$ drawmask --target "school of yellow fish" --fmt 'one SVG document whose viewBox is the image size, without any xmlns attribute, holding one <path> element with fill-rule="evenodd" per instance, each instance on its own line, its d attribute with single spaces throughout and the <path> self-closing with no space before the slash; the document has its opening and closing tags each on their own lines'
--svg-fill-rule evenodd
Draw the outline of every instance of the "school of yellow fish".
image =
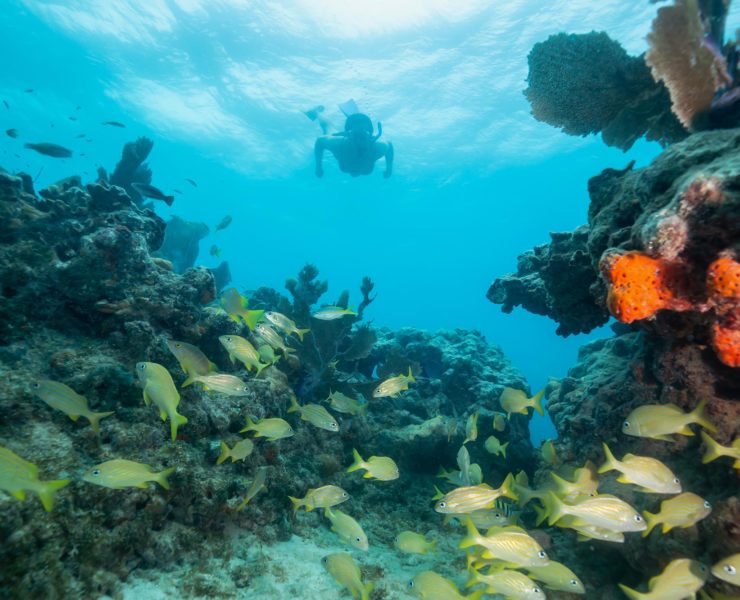
<svg viewBox="0 0 740 600">
<path fill-rule="evenodd" d="M 478 587 L 466 596 L 453 582 L 432 571 L 421 571 L 408 582 L 408 591 L 425 600 L 477 599 L 486 594 L 499 594 L 511 600 L 538 600 L 546 597 L 544 589 L 586 594 L 582 581 L 566 566 L 550 558 L 535 537 L 518 524 L 521 512 L 531 501 L 538 528 L 542 523 L 572 530 L 578 539 L 623 543 L 627 534 L 648 535 L 659 525 L 663 535 L 675 528 L 691 527 L 711 513 L 709 502 L 682 488 L 681 481 L 665 464 L 651 457 L 626 454 L 619 460 L 604 443 L 604 462 L 598 469 L 590 461 L 578 469 L 564 465 L 560 473 L 549 470 L 550 480 L 536 490 L 530 487 L 526 473 L 509 473 L 497 489 L 484 482 L 480 466 L 472 462 L 466 445 L 479 439 L 478 412 L 468 416 L 464 440 L 457 455 L 458 471 L 440 470 L 439 476 L 455 487 L 445 493 L 435 486 L 433 510 L 466 528 L 458 548 L 466 552 L 468 588 Z M 232 287 L 220 297 L 220 306 L 233 321 L 246 327 L 253 340 L 230 334 L 219 338 L 232 363 L 239 362 L 256 377 L 267 367 L 296 351 L 288 345 L 291 334 L 302 341 L 309 329 L 302 329 L 286 316 L 273 311 L 249 310 L 247 300 Z M 729 456 L 740 470 L 740 438 L 727 447 L 720 445 L 707 433 L 717 431 L 704 416 L 702 402 L 688 414 L 675 405 L 643 405 L 632 411 L 623 422 L 623 434 L 671 442 L 673 435 L 695 435 L 689 425 L 700 425 L 705 451 L 702 463 Z M 647 600 L 677 600 L 696 596 L 710 576 L 740 587 L 740 553 L 719 560 L 711 569 L 690 558 L 676 558 L 648 582 L 645 593 L 619 584 L 627 598 Z M 289 497 L 295 511 L 321 509 L 340 541 L 357 550 L 368 551 L 370 543 L 358 520 L 336 507 L 350 499 L 349 494 L 339 486 L 329 484 L 307 490 L 303 498 Z M 170 339 L 166 343 L 186 376 L 180 387 L 199 384 L 204 392 L 238 397 L 249 393 L 249 386 L 239 377 L 222 372 L 194 345 Z M 159 363 L 137 362 L 135 370 L 146 406 L 155 405 L 162 421 L 170 420 L 170 437 L 174 442 L 188 419 L 178 412 L 181 397 L 169 371 Z M 0 447 L 0 489 L 23 501 L 27 491 L 37 494 L 45 510 L 52 511 L 55 493 L 70 483 L 69 479 L 40 481 L 37 467 L 6 448 Z M 167 477 L 176 470 L 173 466 L 157 472 L 151 466 L 119 457 L 88 468 L 81 480 L 111 489 L 134 487 L 145 488 L 152 482 L 170 490 Z M 90 411 L 87 399 L 62 382 L 40 379 L 32 382 L 30 392 L 49 406 L 66 414 L 73 422 L 83 416 L 97 435 L 101 420 L 115 413 Z M 342 552 L 321 559 L 327 572 L 356 599 L 368 600 L 374 584 L 363 582 L 360 569 L 350 554 Z M 598 493 L 599 475 L 611 471 L 619 473 L 616 481 L 642 493 L 670 495 L 655 513 L 638 511 L 615 495 Z M 504 432 L 512 414 L 529 414 L 529 407 L 543 415 L 543 390 L 530 398 L 521 390 L 504 388 L 490 427 L 495 432 Z M 390 456 L 371 456 L 365 459 L 353 448 L 353 461 L 346 472 L 364 471 L 364 478 L 385 482 L 400 478 L 399 468 Z M 291 425 L 281 417 L 267 417 L 255 422 L 246 414 L 246 427 L 240 431 L 273 443 L 295 434 Z M 339 424 L 323 405 L 311 403 L 301 405 L 293 395 L 287 413 L 298 413 L 300 419 L 328 432 L 339 432 Z M 402 531 L 394 537 L 394 548 L 406 554 L 436 553 L 437 541 L 413 531 Z M 382 380 L 372 391 L 372 398 L 397 397 L 416 381 L 410 367 L 408 372 Z M 254 452 L 254 441 L 244 437 L 230 446 L 223 439 L 217 463 L 245 461 Z M 362 417 L 369 404 L 332 390 L 325 402 L 337 412 Z M 242 510 L 265 485 L 267 468 L 260 467 L 243 501 L 234 510 Z M 349 308 L 330 306 L 319 309 L 311 317 L 329 321 L 357 314 Z M 505 462 L 508 443 L 502 443 L 493 433 L 482 443 L 486 451 Z M 553 468 L 560 464 L 553 440 L 547 440 L 541 447 L 542 463 Z M 453 421 L 448 440 L 458 427 Z"/>
</svg>

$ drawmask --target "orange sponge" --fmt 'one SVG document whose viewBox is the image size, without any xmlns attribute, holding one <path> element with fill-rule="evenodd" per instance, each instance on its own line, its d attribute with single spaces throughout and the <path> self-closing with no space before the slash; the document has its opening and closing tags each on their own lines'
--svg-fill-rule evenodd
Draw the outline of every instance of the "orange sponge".
<svg viewBox="0 0 740 600">
<path fill-rule="evenodd" d="M 722 362 L 731 367 L 740 367 L 740 327 L 736 320 L 734 324 L 726 322 L 722 324 L 715 322 L 712 329 L 712 344 L 718 357 Z"/>
<path fill-rule="evenodd" d="M 720 303 L 729 301 L 740 302 L 740 263 L 729 256 L 721 256 L 710 265 L 707 272 L 707 292 L 710 299 L 715 302 Z"/>
</svg>

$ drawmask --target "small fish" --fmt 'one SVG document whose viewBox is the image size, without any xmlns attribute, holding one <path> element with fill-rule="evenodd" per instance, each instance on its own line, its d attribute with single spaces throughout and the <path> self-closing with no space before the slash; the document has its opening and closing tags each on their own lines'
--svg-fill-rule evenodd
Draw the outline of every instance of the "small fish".
<svg viewBox="0 0 740 600">
<path fill-rule="evenodd" d="M 268 365 L 277 363 L 281 359 L 280 355 L 276 355 L 274 350 L 271 346 L 267 344 L 262 344 L 257 349 L 261 360 Z"/>
<path fill-rule="evenodd" d="M 717 578 L 734 585 L 740 587 L 740 553 L 736 553 L 721 560 L 712 566 L 711 573 Z"/>
<path fill-rule="evenodd" d="M 322 558 L 322 563 L 325 568 L 338 584 L 348 589 L 354 599 L 361 600 L 368 600 L 373 587 L 372 581 L 366 584 L 362 583 L 361 571 L 349 553 L 342 552 L 329 555 Z"/>
<path fill-rule="evenodd" d="M 171 473 L 175 471 L 176 467 L 171 467 L 157 473 L 148 465 L 124 459 L 114 459 L 95 466 L 88 470 L 83 476 L 83 480 L 90 483 L 113 489 L 120 489 L 130 487 L 134 487 L 146 489 L 149 482 L 155 482 L 168 491 L 170 488 L 167 478 Z"/>
<path fill-rule="evenodd" d="M 486 586 L 485 591 L 490 594 L 502 594 L 506 599 L 517 600 L 545 600 L 546 597 L 544 593 L 534 581 L 527 576 L 520 572 L 507 569 L 493 572 L 487 575 L 483 575 L 475 571 L 471 571 L 471 576 L 465 587 L 471 587 L 478 584 L 483 584 Z"/>
<path fill-rule="evenodd" d="M 364 416 L 368 406 L 368 403 L 360 404 L 358 400 L 350 397 L 340 392 L 335 391 L 331 391 L 327 399 L 331 407 L 338 412 L 355 416 L 360 415 Z"/>
<path fill-rule="evenodd" d="M 458 515 L 452 514 L 445 515 L 445 523 L 454 518 L 464 525 L 465 523 L 464 519 L 470 519 L 478 530 L 484 529 L 487 530 L 493 527 L 500 527 L 512 525 L 518 517 L 518 512 L 514 512 L 510 504 L 499 503 L 502 499 L 497 499 L 495 508 L 477 510 L 472 512 Z M 439 497 L 444 496 L 441 493 Z"/>
<path fill-rule="evenodd" d="M 301 420 L 307 421 L 317 427 L 328 431 L 339 432 L 339 426 L 337 422 L 325 408 L 317 404 L 309 403 L 302 406 L 299 405 L 294 395 L 290 397 L 291 405 L 286 412 L 299 412 Z"/>
<path fill-rule="evenodd" d="M 679 434 L 689 436 L 695 435 L 688 425 L 695 423 L 712 432 L 716 432 L 716 428 L 704 417 L 703 411 L 706 401 L 702 400 L 692 412 L 686 413 L 679 407 L 673 404 L 659 405 L 643 405 L 633 410 L 627 417 L 622 426 L 622 432 L 629 436 L 643 437 L 665 441 L 673 441 L 671 434 Z"/>
<path fill-rule="evenodd" d="M 236 509 L 237 512 L 242 510 L 251 500 L 259 492 L 266 487 L 265 484 L 267 471 L 267 467 L 258 467 L 255 478 L 250 486 L 244 499 Z"/>
<path fill-rule="evenodd" d="M 728 457 L 734 459 L 733 468 L 740 469 L 740 438 L 734 439 L 730 447 L 722 446 L 702 430 L 701 436 L 706 448 L 704 456 L 702 458 L 702 463 L 705 464 L 713 461 L 720 457 Z"/>
<path fill-rule="evenodd" d="M 403 531 L 395 537 L 394 541 L 395 547 L 405 553 L 414 554 L 426 554 L 436 551 L 437 540 L 428 541 L 425 536 L 411 531 Z"/>
<path fill-rule="evenodd" d="M 10 109 L 10 107 L 7 101 L 5 100 L 3 100 L 3 103 L 6 109 Z"/>
<path fill-rule="evenodd" d="M 171 437 L 172 441 L 176 440 L 178 427 L 187 423 L 188 419 L 176 411 L 180 401 L 180 396 L 168 371 L 160 364 L 149 362 L 138 362 L 136 366 L 137 376 L 143 388 L 143 395 L 146 406 L 153 403 L 159 408 L 160 416 L 164 422 L 169 416 L 171 427 Z"/>
<path fill-rule="evenodd" d="M 17 138 L 18 137 L 18 133 L 17 129 L 12 128 L 5 130 L 6 135 L 9 137 L 13 138 Z"/>
<path fill-rule="evenodd" d="M 7 492 L 17 499 L 23 501 L 28 491 L 37 494 L 45 510 L 49 513 L 53 508 L 55 493 L 71 482 L 67 479 L 61 480 L 40 481 L 38 477 L 38 468 L 35 464 L 25 460 L 7 448 L 0 446 L 0 489 Z"/>
<path fill-rule="evenodd" d="M 250 417 L 246 417 L 247 426 L 239 431 L 242 433 L 253 431 L 255 432 L 255 437 L 266 437 L 268 441 L 275 441 L 293 436 L 294 432 L 292 428 L 288 422 L 280 418 L 268 418 L 253 422 Z"/>
<path fill-rule="evenodd" d="M 254 330 L 257 323 L 262 317 L 265 312 L 262 310 L 248 310 L 248 300 L 243 296 L 234 288 L 229 288 L 223 292 L 220 298 L 220 305 L 234 322 L 238 323 L 242 322 L 248 326 L 250 330 Z"/>
<path fill-rule="evenodd" d="M 256 376 L 260 374 L 261 370 L 270 365 L 260 361 L 260 354 L 249 341 L 242 337 L 234 335 L 225 335 L 218 338 L 220 342 L 228 352 L 229 358 L 233 365 L 236 359 L 243 363 L 245 367 L 248 371 L 257 370 Z"/>
<path fill-rule="evenodd" d="M 558 459 L 557 454 L 553 440 L 547 439 L 549 440 L 544 441 L 540 449 L 542 457 L 546 464 L 551 466 L 555 466 L 559 462 Z"/>
<path fill-rule="evenodd" d="M 193 381 L 201 384 L 206 391 L 213 391 L 230 396 L 243 396 L 248 394 L 249 390 L 247 384 L 237 377 L 229 374 L 217 373 L 216 374 L 202 375 L 193 377 Z"/>
<path fill-rule="evenodd" d="M 35 151 L 43 155 L 58 158 L 67 158 L 72 156 L 72 151 L 62 146 L 51 143 L 25 143 L 24 147 Z"/>
<path fill-rule="evenodd" d="M 318 508 L 330 508 L 344 502 L 349 499 L 349 495 L 343 488 L 333 485 L 328 485 L 318 488 L 310 488 L 303 499 L 288 496 L 293 505 L 294 513 L 302 507 L 308 512 Z"/>
<path fill-rule="evenodd" d="M 434 509 L 437 513 L 450 514 L 470 513 L 477 510 L 495 507 L 496 500 L 503 496 L 517 501 L 517 497 L 512 488 L 513 476 L 509 473 L 500 487 L 496 490 L 485 484 L 459 487 L 449 492 L 436 502 Z"/>
<path fill-rule="evenodd" d="M 134 182 L 130 186 L 139 193 L 143 197 L 163 201 L 170 207 L 174 201 L 174 196 L 165 194 L 159 189 L 151 185 L 142 183 Z"/>
<path fill-rule="evenodd" d="M 126 125 L 120 122 L 116 121 L 105 121 L 100 124 L 110 126 L 121 128 L 125 128 L 127 126 Z"/>
<path fill-rule="evenodd" d="M 221 453 L 217 460 L 217 464 L 222 464 L 227 458 L 231 458 L 233 464 L 234 463 L 239 460 L 244 460 L 253 452 L 254 446 L 252 441 L 248 439 L 242 439 L 231 448 L 223 441 L 220 442 Z"/>
<path fill-rule="evenodd" d="M 233 218 L 229 215 L 225 215 L 219 222 L 216 226 L 215 229 L 217 231 L 226 229 L 232 222 Z"/>
<path fill-rule="evenodd" d="M 196 182 L 192 179 L 186 178 L 185 181 L 189 183 L 194 187 L 198 187 Z"/>
<path fill-rule="evenodd" d="M 408 384 L 416 381 L 412 373 L 411 366 L 408 369 L 408 375 L 401 374 L 387 379 L 378 385 L 372 392 L 372 396 L 376 398 L 385 397 L 389 396 L 394 397 L 399 396 L 402 391 L 408 390 Z"/>
<path fill-rule="evenodd" d="M 509 441 L 503 444 L 493 435 L 488 437 L 485 441 L 484 446 L 487 451 L 492 454 L 506 458 L 506 449 L 509 444 Z"/>
<path fill-rule="evenodd" d="M 400 475 L 399 470 L 395 462 L 390 457 L 376 456 L 372 456 L 365 462 L 356 449 L 353 449 L 353 454 L 354 462 L 347 470 L 348 473 L 361 469 L 365 469 L 367 473 L 363 474 L 365 478 L 374 478 L 383 481 L 388 481 L 397 479 Z"/>
<path fill-rule="evenodd" d="M 85 417 L 90 423 L 93 432 L 99 433 L 99 423 L 102 418 L 112 415 L 114 411 L 97 413 L 89 410 L 87 398 L 78 394 L 64 383 L 48 380 L 39 380 L 32 384 L 33 393 L 49 406 L 65 413 L 72 421 L 77 421 L 80 416 Z"/>
<path fill-rule="evenodd" d="M 551 560 L 547 566 L 534 566 L 526 567 L 527 573 L 531 578 L 541 582 L 549 589 L 568 592 L 574 594 L 585 595 L 585 586 L 572 570 L 566 566 L 556 561 Z"/>
<path fill-rule="evenodd" d="M 621 483 L 629 483 L 639 486 L 637 491 L 662 494 L 677 494 L 681 492 L 681 483 L 674 473 L 660 461 L 651 457 L 645 457 L 628 454 L 624 456 L 622 461 L 617 460 L 613 455 L 607 445 L 602 443 L 606 458 L 606 462 L 598 470 L 599 475 L 615 469 L 622 474 L 616 480 Z"/>
<path fill-rule="evenodd" d="M 273 311 L 266 311 L 264 314 L 265 318 L 281 330 L 287 335 L 294 333 L 298 336 L 302 342 L 304 334 L 310 331 L 310 329 L 299 329 L 296 325 L 296 323 L 281 313 Z"/>
<path fill-rule="evenodd" d="M 183 382 L 181 387 L 185 387 L 192 384 L 195 376 L 206 375 L 218 371 L 217 366 L 209 360 L 203 352 L 196 346 L 185 342 L 174 340 L 166 340 L 166 344 L 168 348 L 178 361 L 182 369 L 187 374 L 187 379 Z"/>
<path fill-rule="evenodd" d="M 35 90 L 33 88 L 29 88 L 24 90 L 24 93 L 33 93 Z"/>
<path fill-rule="evenodd" d="M 173 192 L 181 195 L 183 192 L 180 190 L 176 188 L 173 188 Z"/>
<path fill-rule="evenodd" d="M 511 413 L 528 415 L 528 408 L 532 408 L 542 416 L 544 416 L 544 410 L 542 404 L 542 400 L 545 389 L 541 390 L 531 398 L 527 398 L 526 393 L 521 390 L 508 387 L 505 387 L 498 399 L 502 409 L 507 413 L 507 418 L 511 419 Z"/>
<path fill-rule="evenodd" d="M 643 517 L 631 506 L 622 500 L 614 496 L 605 494 L 587 498 L 574 505 L 563 503 L 554 493 L 550 492 L 542 499 L 547 513 L 549 525 L 553 525 L 566 515 L 572 516 L 587 524 L 611 531 L 618 532 L 630 532 L 645 531 L 647 526 Z"/>
<path fill-rule="evenodd" d="M 466 425 L 466 437 L 462 444 L 464 444 L 470 441 L 476 441 L 478 434 L 477 422 L 479 414 L 477 410 L 469 416 Z"/>
<path fill-rule="evenodd" d="M 258 323 L 255 327 L 256 334 L 276 350 L 280 350 L 286 358 L 289 353 L 296 351 L 292 348 L 288 347 L 284 342 L 283 338 L 274 329 L 263 323 Z"/>
<path fill-rule="evenodd" d="M 547 554 L 538 542 L 523 529 L 517 526 L 495 527 L 490 529 L 485 536 L 480 534 L 471 520 L 466 519 L 467 536 L 462 539 L 458 547 L 462 549 L 474 546 L 481 546 L 487 550 L 491 557 L 500 560 L 519 566 L 545 566 L 550 562 Z"/>
<path fill-rule="evenodd" d="M 643 537 L 647 536 L 657 524 L 662 524 L 662 532 L 665 534 L 675 527 L 682 528 L 688 528 L 705 518 L 711 513 L 712 508 L 710 503 L 692 492 L 685 492 L 672 498 L 665 500 L 661 503 L 659 513 L 655 514 L 645 511 L 644 515 L 648 526 L 643 533 Z"/>
<path fill-rule="evenodd" d="M 355 316 L 358 314 L 350 308 L 345 308 L 337 306 L 325 306 L 313 313 L 311 317 L 321 320 L 325 320 L 327 321 L 339 319 L 347 315 Z"/>
<path fill-rule="evenodd" d="M 75 135 L 75 139 L 81 139 L 85 137 L 86 137 L 87 134 L 83 133 L 76 136 Z"/>
<path fill-rule="evenodd" d="M 645 593 L 638 592 L 622 584 L 618 586 L 628 598 L 635 600 L 679 600 L 694 596 L 702 588 L 708 577 L 710 571 L 702 564 L 693 560 L 683 558 L 671 561 L 660 574 L 650 579 L 648 585 L 649 591 Z"/>
<path fill-rule="evenodd" d="M 572 482 L 564 479 L 550 471 L 550 475 L 554 483 L 557 494 L 564 500 L 568 502 L 581 498 L 596 495 L 598 488 L 599 482 L 594 465 L 589 460 L 585 466 L 577 469 L 574 474 L 574 479 Z"/>
<path fill-rule="evenodd" d="M 479 600 L 485 593 L 484 589 L 477 590 L 466 596 L 462 594 L 451 580 L 447 579 L 432 571 L 423 571 L 414 576 L 408 583 L 409 590 L 421 600 Z"/>
<path fill-rule="evenodd" d="M 506 415 L 499 413 L 495 413 L 493 423 L 493 428 L 495 431 L 502 432 L 506 429 Z"/>
<path fill-rule="evenodd" d="M 217 257 L 215 258 L 220 258 L 222 253 L 222 249 L 216 245 L 214 243 L 210 248 L 209 252 L 210 256 Z"/>
<path fill-rule="evenodd" d="M 78 120 L 77 117 L 73 116 L 70 116 L 67 118 L 71 121 L 76 121 Z"/>
<path fill-rule="evenodd" d="M 331 508 L 324 508 L 324 514 L 330 521 L 332 525 L 331 529 L 339 536 L 342 541 L 360 550 L 367 551 L 369 547 L 367 536 L 358 522 L 348 515 L 337 509 L 333 511 Z"/>
</svg>

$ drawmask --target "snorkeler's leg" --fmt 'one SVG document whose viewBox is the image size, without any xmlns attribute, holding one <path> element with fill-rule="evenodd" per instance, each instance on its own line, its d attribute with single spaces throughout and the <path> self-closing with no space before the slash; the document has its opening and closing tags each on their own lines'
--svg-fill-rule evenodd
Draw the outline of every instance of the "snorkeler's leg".
<svg viewBox="0 0 740 600">
<path fill-rule="evenodd" d="M 344 140 L 341 138 L 329 136 L 323 136 L 316 139 L 315 152 L 316 174 L 317 177 L 322 177 L 324 173 L 322 162 L 324 150 L 328 150 L 341 162 L 340 158 L 341 146 Z"/>
<path fill-rule="evenodd" d="M 386 169 L 383 174 L 384 178 L 388 178 L 392 175 L 394 156 L 394 151 L 392 143 L 388 142 L 386 143 L 382 143 L 376 142 L 376 144 L 380 144 L 384 147 L 381 156 L 385 156 Z"/>
</svg>

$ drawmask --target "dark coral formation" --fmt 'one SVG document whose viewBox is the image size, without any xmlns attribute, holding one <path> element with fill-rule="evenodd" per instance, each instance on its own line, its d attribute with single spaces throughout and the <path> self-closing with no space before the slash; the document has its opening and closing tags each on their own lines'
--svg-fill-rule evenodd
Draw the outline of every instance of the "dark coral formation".
<svg viewBox="0 0 740 600">
<path fill-rule="evenodd" d="M 176 272 L 181 273 L 194 266 L 200 251 L 199 241 L 209 235 L 209 228 L 205 223 L 186 220 L 174 215 L 167 223 L 164 233 L 164 239 L 156 255 L 171 261 Z"/>
</svg>

